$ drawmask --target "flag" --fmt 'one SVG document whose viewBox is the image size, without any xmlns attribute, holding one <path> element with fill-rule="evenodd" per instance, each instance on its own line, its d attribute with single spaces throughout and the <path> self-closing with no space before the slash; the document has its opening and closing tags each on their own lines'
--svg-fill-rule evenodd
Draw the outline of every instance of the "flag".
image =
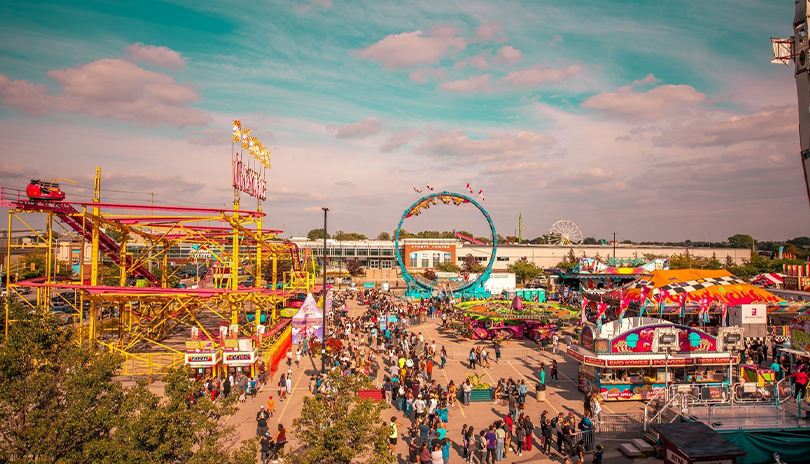
<svg viewBox="0 0 810 464">
<path fill-rule="evenodd" d="M 471 187 L 469 181 L 466 185 L 466 188 L 471 195 L 475 193 L 474 192 Z"/>
<path fill-rule="evenodd" d="M 237 143 L 241 141 L 241 131 L 242 133 L 241 125 L 241 121 L 237 120 L 233 120 L 232 137 L 232 142 Z"/>
<path fill-rule="evenodd" d="M 605 317 L 605 313 L 608 305 L 601 301 L 597 304 L 597 305 L 597 320 L 600 320 Z"/>
<path fill-rule="evenodd" d="M 663 315 L 664 304 L 666 300 L 667 300 L 669 296 L 669 292 L 666 290 L 662 290 L 658 293 L 659 315 Z"/>
<path fill-rule="evenodd" d="M 686 293 L 681 293 L 679 296 L 679 309 L 680 315 L 682 318 L 685 314 L 686 297 Z"/>
<path fill-rule="evenodd" d="M 246 128 L 242 130 L 242 149 L 249 149 L 249 145 L 250 135 L 251 129 Z"/>
<path fill-rule="evenodd" d="M 481 198 L 483 202 L 485 199 L 483 194 L 483 190 L 481 190 L 483 189 L 479 190 L 478 194 Z"/>
<path fill-rule="evenodd" d="M 723 302 L 721 305 L 721 313 L 722 325 L 723 327 L 727 326 L 726 317 L 727 316 L 728 304 L 727 302 Z"/>
<path fill-rule="evenodd" d="M 626 311 L 629 306 L 629 299 L 625 298 L 622 293 L 620 298 L 619 315 L 619 319 L 623 319 L 625 311 Z"/>
<path fill-rule="evenodd" d="M 251 154 L 255 155 L 258 148 L 258 142 L 259 144 L 257 137 L 251 137 L 249 143 L 249 150 Z"/>
<path fill-rule="evenodd" d="M 643 317 L 643 314 L 649 302 L 649 299 L 652 288 L 651 286 L 646 286 L 642 288 L 639 304 L 639 317 Z"/>
<path fill-rule="evenodd" d="M 413 190 L 417 193 L 421 194 L 424 191 L 419 189 L 418 189 L 415 187 L 413 187 Z"/>
<path fill-rule="evenodd" d="M 426 185 L 427 189 L 431 191 L 431 192 L 435 190 L 430 186 L 430 185 L 426 183 Z"/>
<path fill-rule="evenodd" d="M 583 296 L 581 303 L 581 320 L 583 324 L 587 321 L 586 311 L 589 304 L 589 301 L 585 298 Z"/>
</svg>

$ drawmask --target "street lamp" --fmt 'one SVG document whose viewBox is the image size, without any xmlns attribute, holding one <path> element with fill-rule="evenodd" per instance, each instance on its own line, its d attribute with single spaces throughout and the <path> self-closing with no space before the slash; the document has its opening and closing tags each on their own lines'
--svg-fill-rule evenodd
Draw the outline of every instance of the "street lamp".
<svg viewBox="0 0 810 464">
<path fill-rule="evenodd" d="M 323 243 L 323 259 L 322 263 L 323 267 L 323 288 L 322 292 L 323 302 L 322 312 L 323 316 L 322 325 L 322 332 L 321 355 L 322 360 L 321 373 L 325 373 L 326 344 L 328 335 L 327 328 L 326 293 L 326 264 L 327 230 L 327 214 L 329 210 L 327 207 L 323 207 L 324 214 Z"/>
</svg>

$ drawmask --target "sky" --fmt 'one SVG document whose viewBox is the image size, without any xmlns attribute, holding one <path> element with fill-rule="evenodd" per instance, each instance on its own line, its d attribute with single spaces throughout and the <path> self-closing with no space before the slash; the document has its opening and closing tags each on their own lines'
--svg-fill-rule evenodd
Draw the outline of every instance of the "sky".
<svg viewBox="0 0 810 464">
<path fill-rule="evenodd" d="M 62 182 L 70 200 L 90 199 L 96 165 L 101 167 L 103 201 L 218 207 L 231 203 L 231 125 L 236 118 L 272 151 L 264 225 L 298 237 L 323 224 L 322 206 L 330 208 L 328 229 L 354 231 L 371 236 L 396 229 L 404 210 L 429 189 L 466 193 L 468 184 L 501 235 L 514 235 L 521 214 L 524 239 L 543 235 L 559 219 L 576 221 L 586 236 L 624 240 L 720 240 L 744 232 L 764 241 L 810 235 L 810 212 L 800 163 L 796 93 L 792 67 L 771 64 L 770 38 L 792 34 L 793 1 L 604 1 L 552 2 L 522 1 L 374 1 L 314 0 L 234 2 L 230 1 L 69 1 L 0 3 L 0 186 L 23 189 L 29 178 L 72 178 L 79 186 Z M 402 226 L 409 231 L 464 229 L 485 236 L 488 221 L 473 207 L 440 206 Z M 256 201 L 242 194 L 242 208 L 256 208 Z"/>
</svg>

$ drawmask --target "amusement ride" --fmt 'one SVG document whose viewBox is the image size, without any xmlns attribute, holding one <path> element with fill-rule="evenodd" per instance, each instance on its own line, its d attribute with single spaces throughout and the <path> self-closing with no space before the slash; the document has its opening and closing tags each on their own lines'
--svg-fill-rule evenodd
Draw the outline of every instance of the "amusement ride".
<svg viewBox="0 0 810 464">
<path fill-rule="evenodd" d="M 467 195 L 446 191 L 442 191 L 424 196 L 412 204 L 403 212 L 395 233 L 394 242 L 394 247 L 398 264 L 403 278 L 408 286 L 405 296 L 412 298 L 430 297 L 438 290 L 452 293 L 456 298 L 475 297 L 488 297 L 489 293 L 484 287 L 484 283 L 489 279 L 496 257 L 498 236 L 493 222 L 489 214 L 480 203 Z M 486 220 L 491 234 L 491 251 L 485 270 L 479 275 L 471 279 L 453 278 L 438 278 L 429 281 L 424 276 L 411 273 L 405 264 L 400 243 L 404 223 L 408 219 L 419 215 L 432 206 L 443 205 L 462 207 L 472 204 Z"/>
<path fill-rule="evenodd" d="M 262 206 L 270 153 L 235 120 L 233 142 L 242 149 L 233 150 L 233 208 L 206 208 L 105 202 L 102 198 L 101 171 L 97 166 L 92 201 L 72 201 L 55 181 L 32 180 L 25 190 L 0 187 L 0 206 L 8 208 L 8 230 L 27 230 L 35 238 L 34 243 L 18 244 L 7 235 L 6 269 L 10 269 L 12 251 L 35 251 L 45 254 L 44 277 L 13 281 L 11 272 L 6 273 L 6 289 L 34 311 L 48 311 L 54 301 L 71 308 L 80 342 L 94 342 L 126 356 L 128 361 L 147 363 L 149 372 L 184 362 L 185 351 L 182 346 L 192 333 L 194 340 L 205 341 L 208 349 L 219 349 L 227 339 L 249 338 L 257 349 L 267 346 L 290 322 L 278 315 L 286 301 L 297 293 L 307 293 L 316 286 L 311 254 L 302 252 L 294 243 L 279 238 L 280 230 L 264 228 Z M 57 278 L 57 245 L 67 237 L 78 247 L 78 276 Z M 192 288 L 173 287 L 178 270 L 202 260 L 206 261 L 207 271 Z M 240 210 L 240 191 L 257 199 L 257 210 Z M 240 280 L 240 268 L 252 275 L 252 285 L 246 286 Z M 36 300 L 29 301 L 21 296 L 24 288 L 36 290 Z M 14 321 L 9 318 L 9 299 L 5 303 L 5 333 Z M 261 284 L 263 267 L 269 275 L 266 287 Z M 43 222 L 45 226 L 42 233 L 29 225 Z M 195 250 L 178 259 L 180 249 Z M 157 359 L 156 354 L 164 355 L 163 365 Z"/>
</svg>

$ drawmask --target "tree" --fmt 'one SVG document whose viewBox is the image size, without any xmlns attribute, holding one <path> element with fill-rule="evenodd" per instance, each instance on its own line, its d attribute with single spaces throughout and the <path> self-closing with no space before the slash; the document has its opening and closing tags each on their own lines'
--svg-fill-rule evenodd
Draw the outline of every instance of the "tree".
<svg viewBox="0 0 810 464">
<path fill-rule="evenodd" d="M 722 264 L 719 260 L 716 255 L 716 253 L 712 253 L 712 257 L 707 263 L 706 268 L 708 269 L 715 270 L 719 270 L 723 268 Z"/>
<path fill-rule="evenodd" d="M 729 255 L 727 255 L 725 261 L 724 267 L 727 269 L 736 265 L 733 258 Z"/>
<path fill-rule="evenodd" d="M 507 266 L 507 270 L 514 273 L 519 281 L 523 283 L 530 281 L 544 273 L 535 263 L 529 262 L 527 257 L 523 257 L 515 262 Z"/>
<path fill-rule="evenodd" d="M 357 259 L 351 259 L 346 261 L 346 268 L 348 273 L 352 276 L 358 276 L 363 274 L 363 269 L 360 263 Z"/>
<path fill-rule="evenodd" d="M 380 232 L 376 238 L 376 240 L 386 241 L 390 241 L 391 239 L 391 235 L 387 232 L 383 231 L 381 232 Z"/>
<path fill-rule="evenodd" d="M 465 257 L 461 268 L 463 272 L 468 273 L 482 273 L 485 269 L 476 259 L 472 254 L 467 254 Z"/>
<path fill-rule="evenodd" d="M 310 240 L 323 240 L 324 236 L 324 229 L 322 228 L 316 228 L 318 229 L 313 229 L 308 232 L 306 237 Z M 332 237 L 327 234 L 326 238 L 328 239 Z"/>
<path fill-rule="evenodd" d="M 213 462 L 231 464 L 254 463 L 257 449 L 254 439 L 237 444 L 233 427 L 224 426 L 225 419 L 235 411 L 235 395 L 228 401 L 209 402 L 206 398 L 190 405 L 191 393 L 201 390 L 202 384 L 188 380 L 192 372 L 186 367 L 170 370 L 165 379 L 164 396 L 151 392 L 143 381 L 131 388 L 125 388 L 115 379 L 123 359 L 94 345 L 78 344 L 72 326 L 61 326 L 57 320 L 46 313 L 32 314 L 13 301 L 10 308 L 14 323 L 9 326 L 9 334 L 0 353 L 0 419 L 4 425 L 0 433 L 0 462 L 64 463 L 136 463 Z"/>
<path fill-rule="evenodd" d="M 343 376 L 333 370 L 328 376 L 331 390 L 328 396 L 320 394 L 305 397 L 301 413 L 293 422 L 292 433 L 301 446 L 296 452 L 290 454 L 288 459 L 292 464 L 341 463 L 362 462 L 372 464 L 387 464 L 395 461 L 395 456 L 388 451 L 388 437 L 392 429 L 381 419 L 381 413 L 389 407 L 384 401 L 379 402 L 369 399 L 360 399 L 357 394 L 358 390 L 373 388 L 367 376 L 354 374 Z"/>
<path fill-rule="evenodd" d="M 736 234 L 728 238 L 728 241 L 731 247 L 735 248 L 748 249 L 753 249 L 754 244 L 754 240 L 752 236 L 745 234 Z"/>
<path fill-rule="evenodd" d="M 572 265 L 576 263 L 577 262 L 577 258 L 572 247 L 571 247 L 566 257 L 566 262 L 572 264 Z"/>
<path fill-rule="evenodd" d="M 455 263 L 448 261 L 447 261 L 440 263 L 436 268 L 437 271 L 443 272 L 447 272 L 458 273 L 460 270 L 459 265 L 458 267 Z"/>
<path fill-rule="evenodd" d="M 583 244 L 588 245 L 594 245 L 599 244 L 599 242 L 596 238 L 592 237 L 586 237 L 583 242 Z"/>
</svg>

